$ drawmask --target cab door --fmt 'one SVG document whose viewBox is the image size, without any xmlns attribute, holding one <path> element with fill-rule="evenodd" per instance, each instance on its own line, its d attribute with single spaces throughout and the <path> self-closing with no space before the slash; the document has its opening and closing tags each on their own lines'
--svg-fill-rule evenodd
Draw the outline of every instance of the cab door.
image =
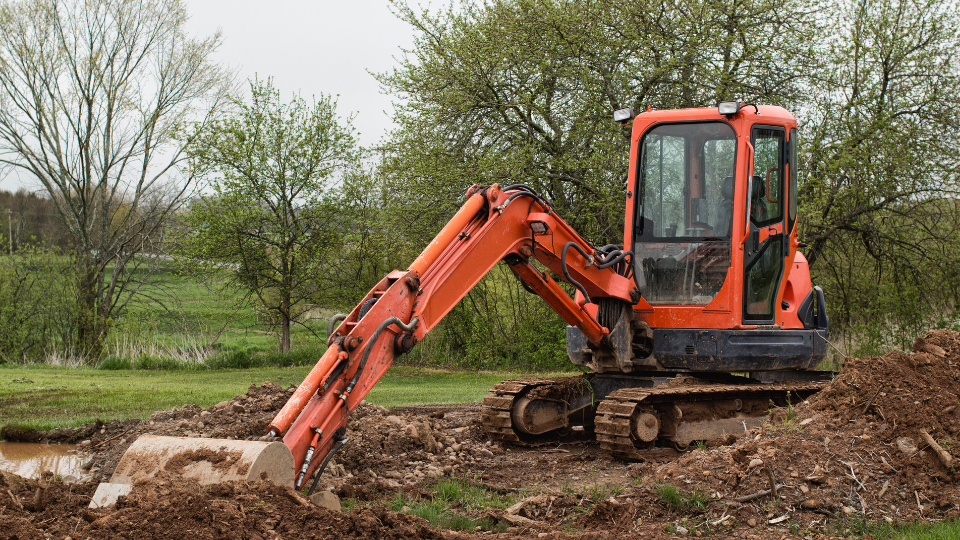
<svg viewBox="0 0 960 540">
<path fill-rule="evenodd" d="M 785 243 L 786 235 L 784 219 L 785 128 L 774 126 L 754 126 L 751 135 L 753 150 L 752 176 L 748 179 L 748 234 L 744 247 L 744 265 L 743 324 L 774 324 L 777 294 L 784 270 Z"/>
</svg>

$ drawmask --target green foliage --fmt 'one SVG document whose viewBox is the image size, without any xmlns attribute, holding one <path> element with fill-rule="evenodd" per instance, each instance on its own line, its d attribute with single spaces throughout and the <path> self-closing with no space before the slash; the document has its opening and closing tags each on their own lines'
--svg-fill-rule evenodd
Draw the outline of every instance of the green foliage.
<svg viewBox="0 0 960 540">
<path fill-rule="evenodd" d="M 75 328 L 75 305 L 68 300 L 76 297 L 76 275 L 70 258 L 38 247 L 22 246 L 16 255 L 0 257 L 0 362 L 21 362 L 35 361 L 43 357 L 46 349 L 52 347 L 68 347 L 73 340 Z"/>
<path fill-rule="evenodd" d="M 353 127 L 336 114 L 336 101 L 324 95 L 311 104 L 296 96 L 290 103 L 281 103 L 279 91 L 269 82 L 252 81 L 250 103 L 234 98 L 236 114 L 214 122 L 195 138 L 188 150 L 197 173 L 205 177 L 211 193 L 192 205 L 181 219 L 182 227 L 173 235 L 178 260 L 184 267 L 198 274 L 220 269 L 232 275 L 228 285 L 253 296 L 280 332 L 279 349 L 285 353 L 290 351 L 290 325 L 326 299 L 327 279 L 336 280 L 336 272 L 326 262 L 328 255 L 342 248 L 342 231 L 358 225 L 342 219 L 333 186 L 337 175 L 354 166 L 358 155 Z"/>
<path fill-rule="evenodd" d="M 849 354 L 864 355 L 883 353 L 891 347 L 907 348 L 915 336 L 945 319 L 956 321 L 960 286 L 960 212 L 956 197 L 960 190 L 960 139 L 960 67 L 952 60 L 960 49 L 960 12 L 955 2 L 939 0 L 884 0 L 869 3 L 837 2 L 825 21 L 817 80 L 801 130 L 800 172 L 801 236 L 811 246 L 805 251 L 815 280 L 826 289 L 833 327 L 844 330 Z"/>
<path fill-rule="evenodd" d="M 511 369 L 529 371 L 567 370 L 571 367 L 565 349 L 565 323 L 537 296 L 527 293 L 506 266 L 501 264 L 496 266 L 443 320 L 418 346 L 400 361 L 411 364 L 466 369 Z"/>
</svg>

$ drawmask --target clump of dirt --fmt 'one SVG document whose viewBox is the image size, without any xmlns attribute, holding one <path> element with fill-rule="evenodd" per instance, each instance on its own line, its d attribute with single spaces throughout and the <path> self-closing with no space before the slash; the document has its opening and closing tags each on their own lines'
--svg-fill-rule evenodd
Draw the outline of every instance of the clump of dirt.
<svg viewBox="0 0 960 540">
<path fill-rule="evenodd" d="M 960 342 L 960 334 L 949 331 L 934 331 L 915 341 L 913 352 L 907 353 L 896 351 L 880 357 L 862 359 L 847 358 L 839 375 L 826 389 L 810 399 L 812 410 L 822 412 L 841 424 L 866 418 L 880 421 L 886 428 L 880 430 L 882 438 L 886 440 L 902 436 L 919 439 L 921 429 L 937 438 L 954 436 L 960 428 Z"/>
<path fill-rule="evenodd" d="M 198 539 L 261 539 L 278 538 L 301 539 L 395 539 L 416 538 L 439 539 L 443 537 L 422 518 L 388 511 L 382 507 L 361 507 L 345 513 L 331 511 L 316 505 L 296 491 L 266 482 L 231 482 L 207 486 L 186 482 L 150 479 L 137 483 L 129 495 L 121 498 L 113 508 L 92 510 L 87 508 L 94 484 L 70 485 L 32 481 L 6 476 L 0 482 L 0 488 L 11 496 L 0 498 L 0 535 L 4 538 L 132 538 L 177 539 L 186 536 Z"/>
</svg>

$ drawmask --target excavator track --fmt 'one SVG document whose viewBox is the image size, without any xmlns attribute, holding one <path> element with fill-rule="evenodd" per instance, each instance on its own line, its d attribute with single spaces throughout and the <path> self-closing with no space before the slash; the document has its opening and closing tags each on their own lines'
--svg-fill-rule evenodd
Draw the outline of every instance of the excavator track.
<svg viewBox="0 0 960 540">
<path fill-rule="evenodd" d="M 610 394 L 600 403 L 595 420 L 596 437 L 602 448 L 619 458 L 630 460 L 641 460 L 645 450 L 655 448 L 658 442 L 671 444 L 681 450 L 692 440 L 702 440 L 746 430 L 748 425 L 758 425 L 765 412 L 761 409 L 772 400 L 778 402 L 801 400 L 823 388 L 826 382 L 785 382 L 774 384 L 699 384 L 688 386 L 663 385 L 655 388 L 620 389 Z M 696 410 L 699 417 L 692 421 L 684 421 L 684 408 L 689 413 Z M 703 411 L 716 409 L 712 415 Z"/>
<path fill-rule="evenodd" d="M 513 407 L 518 397 L 537 387 L 545 386 L 556 383 L 556 379 L 517 379 L 504 381 L 492 387 L 484 398 L 481 414 L 481 421 L 484 429 L 491 440 L 508 442 L 519 445 L 534 446 L 562 441 L 563 437 L 558 435 L 543 437 L 523 436 L 514 429 L 513 420 Z"/>
</svg>

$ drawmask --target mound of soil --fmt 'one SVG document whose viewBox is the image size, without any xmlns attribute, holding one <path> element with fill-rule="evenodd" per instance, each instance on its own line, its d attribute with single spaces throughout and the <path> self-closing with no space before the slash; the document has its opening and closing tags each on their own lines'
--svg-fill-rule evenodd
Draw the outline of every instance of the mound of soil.
<svg viewBox="0 0 960 540">
<path fill-rule="evenodd" d="M 0 481 L 0 490 L 9 492 L 9 497 L 0 497 L 0 538 L 34 539 L 51 538 L 84 538 L 223 539 L 370 539 L 443 538 L 424 519 L 405 514 L 389 512 L 382 507 L 361 507 L 345 513 L 331 511 L 316 505 L 295 491 L 266 482 L 228 483 L 206 486 L 188 482 L 151 479 L 137 483 L 129 495 L 121 498 L 113 508 L 93 510 L 87 508 L 95 484 L 67 485 L 45 481 L 30 481 L 8 476 Z"/>
</svg>

